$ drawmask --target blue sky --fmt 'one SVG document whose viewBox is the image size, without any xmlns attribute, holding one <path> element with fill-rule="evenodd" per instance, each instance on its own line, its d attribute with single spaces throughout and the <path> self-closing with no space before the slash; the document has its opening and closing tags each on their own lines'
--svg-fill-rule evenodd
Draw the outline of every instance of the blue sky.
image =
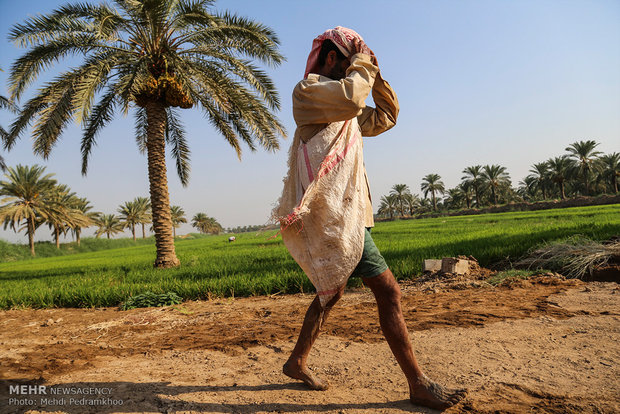
<svg viewBox="0 0 620 414">
<path fill-rule="evenodd" d="M 506 166 L 515 186 L 524 178 L 532 164 L 562 154 L 567 146 L 577 140 L 594 139 L 604 153 L 620 151 L 620 2 L 591 0 L 477 1 L 453 0 L 421 1 L 402 0 L 339 2 L 318 0 L 314 2 L 241 0 L 216 2 L 216 7 L 258 20 L 274 29 L 281 39 L 281 50 L 288 60 L 278 68 L 267 68 L 279 91 L 283 107 L 278 115 L 292 137 L 295 127 L 291 112 L 291 91 L 303 74 L 312 39 L 324 30 L 338 25 L 350 27 L 359 32 L 377 55 L 383 76 L 394 86 L 402 109 L 395 129 L 365 141 L 365 158 L 374 204 L 396 183 L 406 183 L 414 193 L 419 193 L 422 176 L 437 172 L 449 188 L 460 183 L 464 167 L 479 164 L 499 164 Z M 189 187 L 182 187 L 170 161 L 168 171 L 171 203 L 183 206 L 189 217 L 200 211 L 217 218 L 224 227 L 266 223 L 272 206 L 280 195 L 290 139 L 283 140 L 279 153 L 251 152 L 246 147 L 240 163 L 231 147 L 208 124 L 197 109 L 185 111 L 183 118 L 192 151 L 192 170 Z M 99 212 L 113 213 L 122 202 L 148 195 L 146 158 L 138 153 L 133 134 L 133 118 L 119 116 L 102 133 L 93 152 L 87 177 L 80 175 L 80 130 L 77 124 L 66 130 L 47 161 L 32 155 L 32 140 L 27 133 L 10 153 L 1 152 L 9 165 L 40 163 L 81 196 L 87 197 Z M 31 15 L 48 12 L 66 2 L 51 0 L 10 1 L 0 0 L 0 25 L 4 33 L 0 42 L 2 95 L 8 95 L 6 83 L 10 62 L 25 52 L 6 40 L 7 29 Z M 1 239 L 26 243 L 26 235 L 0 230 Z M 37 240 L 51 239 L 46 227 L 37 232 Z M 6 128 L 11 121 L 10 115 L 2 113 L 0 123 Z M 52 67 L 41 80 L 47 80 L 59 72 Z M 184 225 L 178 234 L 191 231 L 190 225 Z"/>
</svg>

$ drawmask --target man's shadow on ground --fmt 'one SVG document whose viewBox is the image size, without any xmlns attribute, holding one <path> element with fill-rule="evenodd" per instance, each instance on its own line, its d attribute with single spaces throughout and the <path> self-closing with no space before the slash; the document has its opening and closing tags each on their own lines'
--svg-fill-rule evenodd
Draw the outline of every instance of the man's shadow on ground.
<svg viewBox="0 0 620 414">
<path fill-rule="evenodd" d="M 314 412 L 338 412 L 342 410 L 360 410 L 364 412 L 375 412 L 385 409 L 394 409 L 414 413 L 434 413 L 438 411 L 412 405 L 408 400 L 402 400 L 372 403 L 331 403 L 303 404 L 279 401 L 276 393 L 273 402 L 242 403 L 232 402 L 213 403 L 192 401 L 192 395 L 182 399 L 174 398 L 182 394 L 203 393 L 221 393 L 247 391 L 251 392 L 293 390 L 306 390 L 310 393 L 319 391 L 308 391 L 303 384 L 295 382 L 278 384 L 215 386 L 172 385 L 168 382 L 149 382 L 145 383 L 121 381 L 115 382 L 82 382 L 51 384 L 46 384 L 44 380 L 13 379 L 0 381 L 0 413 L 24 413 L 30 410 L 37 410 L 43 412 L 65 412 L 71 414 L 141 412 L 155 412 L 168 413 L 179 412 L 242 413 L 273 412 L 292 413 L 307 411 Z M 69 390 L 74 389 L 110 389 L 109 395 L 73 395 L 51 394 L 50 388 Z M 22 395 L 16 393 L 14 387 L 10 394 L 10 385 L 46 385 L 47 395 L 29 393 Z M 69 398 L 90 400 L 99 398 L 116 400 L 116 404 L 111 402 L 107 404 L 89 405 L 82 403 L 70 403 Z M 41 398 L 64 398 L 65 405 L 49 405 L 41 404 Z M 9 404 L 9 399 L 23 400 L 20 403 Z M 35 401 L 34 405 L 24 403 L 24 399 Z"/>
</svg>

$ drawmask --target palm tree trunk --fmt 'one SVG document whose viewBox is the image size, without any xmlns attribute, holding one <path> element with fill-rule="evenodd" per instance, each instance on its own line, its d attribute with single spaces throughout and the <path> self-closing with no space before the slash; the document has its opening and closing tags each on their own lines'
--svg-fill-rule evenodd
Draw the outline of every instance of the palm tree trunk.
<svg viewBox="0 0 620 414">
<path fill-rule="evenodd" d="M 144 240 L 145 238 L 145 224 L 143 223 L 141 223 L 142 231 L 142 236 Z"/>
<path fill-rule="evenodd" d="M 35 230 L 34 226 L 34 222 L 32 218 L 28 218 L 30 219 L 27 219 L 28 233 L 29 243 L 31 254 L 34 258 L 35 255 L 34 244 L 34 234 Z"/>
<path fill-rule="evenodd" d="M 153 228 L 155 235 L 157 255 L 154 266 L 160 268 L 176 267 L 180 264 L 175 252 L 174 241 L 171 229 L 172 225 L 171 218 L 165 160 L 165 130 L 166 114 L 164 105 L 160 102 L 151 101 L 146 104 L 147 120 L 147 139 L 148 167 L 152 212 Z"/>
<path fill-rule="evenodd" d="M 110 234 L 108 231 L 107 235 L 107 239 L 110 239 Z"/>
<path fill-rule="evenodd" d="M 55 227 L 55 233 L 56 245 L 57 249 L 60 249 L 59 242 L 59 231 L 58 227 Z"/>
<path fill-rule="evenodd" d="M 563 181 L 559 183 L 560 187 L 560 193 L 562 201 L 564 199 L 565 199 L 564 185 Z"/>
<path fill-rule="evenodd" d="M 479 208 L 480 208 L 479 193 L 478 187 L 476 186 L 474 186 L 475 195 L 476 201 L 476 207 Z"/>
<path fill-rule="evenodd" d="M 176 231 L 174 225 L 173 228 L 173 238 L 176 238 Z"/>
<path fill-rule="evenodd" d="M 434 191 L 431 191 L 432 196 L 433 204 L 434 211 L 437 211 L 437 209 L 435 193 Z"/>
<path fill-rule="evenodd" d="M 134 243 L 136 241 L 136 237 L 135 226 L 133 223 L 131 227 L 133 239 Z"/>
<path fill-rule="evenodd" d="M 81 228 L 79 227 L 77 227 L 75 231 L 76 237 L 77 245 L 80 246 L 80 238 Z"/>
<path fill-rule="evenodd" d="M 494 204 L 497 205 L 497 197 L 496 193 L 495 188 L 493 185 L 491 188 L 492 189 L 492 193 L 494 201 Z"/>
</svg>

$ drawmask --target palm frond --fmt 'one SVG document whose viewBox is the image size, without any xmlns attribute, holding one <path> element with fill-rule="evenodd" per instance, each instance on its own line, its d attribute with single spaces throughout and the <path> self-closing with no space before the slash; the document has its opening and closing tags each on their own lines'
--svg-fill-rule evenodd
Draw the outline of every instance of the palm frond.
<svg viewBox="0 0 620 414">
<path fill-rule="evenodd" d="M 4 109 L 8 110 L 13 113 L 14 113 L 18 112 L 19 108 L 17 107 L 13 101 L 3 96 L 0 96 L 0 109 Z"/>
<path fill-rule="evenodd" d="M 260 94 L 261 98 L 266 101 L 271 109 L 280 109 L 280 102 L 275 85 L 266 73 L 250 63 L 250 61 L 238 59 L 224 52 L 220 49 L 209 46 L 196 48 L 189 52 L 180 52 L 179 55 L 187 55 L 199 62 L 204 60 L 206 56 L 216 60 L 209 63 L 218 66 L 224 73 L 236 75 L 238 78 Z"/>
<path fill-rule="evenodd" d="M 186 187 L 189 181 L 190 165 L 190 151 L 185 136 L 185 132 L 182 123 L 181 123 L 175 110 L 171 108 L 167 108 L 166 111 L 167 115 L 166 124 L 166 141 L 172 145 L 171 153 L 175 161 L 177 172 L 183 186 Z"/>
<path fill-rule="evenodd" d="M 134 121 L 135 119 L 135 137 L 138 148 L 141 154 L 146 154 L 147 148 L 147 126 L 148 128 L 147 119 L 147 114 L 145 108 L 138 107 L 135 112 Z"/>
<path fill-rule="evenodd" d="M 117 51 L 105 51 L 89 57 L 80 69 L 82 76 L 76 80 L 74 88 L 75 90 L 72 102 L 72 106 L 75 110 L 75 121 L 85 127 L 90 115 L 92 108 L 92 104 L 96 94 L 104 88 L 110 76 L 111 70 L 120 59 L 121 53 Z"/>
<path fill-rule="evenodd" d="M 285 61 L 284 56 L 279 53 L 278 48 L 280 42 L 275 32 L 268 27 L 252 20 L 232 14 L 226 12 L 217 16 L 222 19 L 222 23 L 218 25 L 218 29 L 222 32 L 228 35 L 227 47 L 240 53 L 245 56 L 258 59 L 272 66 L 279 65 Z"/>
<path fill-rule="evenodd" d="M 81 142 L 82 167 L 81 171 L 83 176 L 87 173 L 88 165 L 88 161 L 92 147 L 96 144 L 95 139 L 102 128 L 111 120 L 114 113 L 117 102 L 117 90 L 112 86 L 107 91 L 96 106 L 93 109 L 87 122 Z"/>
<path fill-rule="evenodd" d="M 47 43 L 35 46 L 28 52 L 17 60 L 12 64 L 9 79 L 9 89 L 11 93 L 11 98 L 15 100 L 19 100 L 23 92 L 42 72 L 50 68 L 51 66 L 69 55 L 76 54 L 80 54 L 85 55 L 91 50 L 101 45 L 98 39 L 93 35 L 71 34 L 67 34 L 62 37 L 60 37 Z"/>
<path fill-rule="evenodd" d="M 70 86 L 64 90 L 62 94 L 50 103 L 38 113 L 39 119 L 35 122 L 32 135 L 34 140 L 33 147 L 34 153 L 43 156 L 44 160 L 48 158 L 51 150 L 65 127 L 72 118 L 72 107 L 71 103 L 73 99 L 74 89 Z"/>
</svg>

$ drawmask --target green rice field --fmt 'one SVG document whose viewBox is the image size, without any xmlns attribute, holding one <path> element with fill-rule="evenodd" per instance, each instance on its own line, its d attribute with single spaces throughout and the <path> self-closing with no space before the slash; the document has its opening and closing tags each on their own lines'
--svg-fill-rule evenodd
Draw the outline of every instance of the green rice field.
<svg viewBox="0 0 620 414">
<path fill-rule="evenodd" d="M 13 246 L 13 256 L 5 256 L 0 266 L 0 308 L 39 307 L 84 307 L 117 306 L 131 296 L 150 291 L 157 293 L 175 292 L 184 299 L 200 299 L 224 296 L 245 296 L 284 293 L 310 292 L 314 289 L 301 270 L 289 255 L 280 237 L 274 237 L 273 232 L 237 234 L 235 243 L 227 243 L 228 235 L 176 240 L 177 254 L 182 263 L 179 268 L 162 270 L 152 268 L 155 255 L 154 243 L 113 240 L 105 242 L 102 250 L 71 253 L 67 248 L 62 256 L 23 259 L 16 251 L 27 246 Z M 546 242 L 580 235 L 596 240 L 604 240 L 620 233 L 620 205 L 607 205 L 526 212 L 517 212 L 385 222 L 378 223 L 372 232 L 374 240 L 397 278 L 412 278 L 420 274 L 423 259 L 460 255 L 473 255 L 484 266 L 514 261 L 530 249 Z M 351 285 L 359 284 L 359 280 L 350 280 Z"/>
</svg>

